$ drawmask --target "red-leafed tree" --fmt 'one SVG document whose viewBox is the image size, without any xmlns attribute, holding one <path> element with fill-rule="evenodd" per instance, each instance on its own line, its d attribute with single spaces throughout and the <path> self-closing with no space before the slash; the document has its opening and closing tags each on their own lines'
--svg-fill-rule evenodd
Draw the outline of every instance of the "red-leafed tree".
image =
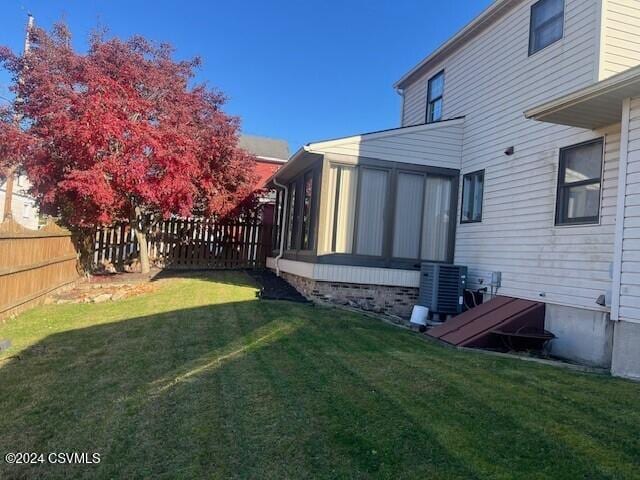
<svg viewBox="0 0 640 480">
<path fill-rule="evenodd" d="M 14 77 L 13 89 L 18 99 L 14 113 L 23 119 L 20 131 L 23 138 L 14 138 L 17 129 L 4 128 L 5 135 L 14 139 L 6 146 L 15 153 L 7 152 L 8 159 L 20 157 L 33 186 L 32 190 L 42 211 L 60 217 L 63 223 L 78 231 L 90 231 L 99 225 L 107 225 L 119 220 L 129 220 L 134 226 L 140 246 L 142 271 L 149 270 L 146 236 L 150 227 L 149 218 L 166 218 L 172 215 L 214 214 L 226 215 L 251 196 L 254 183 L 254 157 L 237 146 L 238 121 L 223 112 L 224 96 L 201 85 L 190 86 L 199 60 L 174 61 L 172 47 L 152 43 L 138 36 L 126 41 L 93 36 L 87 54 L 79 54 L 72 49 L 68 29 L 58 24 L 51 33 L 36 28 L 31 31 L 31 48 L 27 55 L 20 57 L 5 49 L 0 49 L 0 60 Z"/>
</svg>

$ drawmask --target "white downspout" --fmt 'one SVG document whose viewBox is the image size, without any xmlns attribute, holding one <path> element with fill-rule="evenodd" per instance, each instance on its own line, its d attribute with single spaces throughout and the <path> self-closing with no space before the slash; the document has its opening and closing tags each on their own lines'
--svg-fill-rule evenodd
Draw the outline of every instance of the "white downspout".
<svg viewBox="0 0 640 480">
<path fill-rule="evenodd" d="M 275 260 L 276 274 L 279 278 L 280 275 L 279 262 L 283 256 L 284 250 L 284 241 L 286 221 L 287 219 L 288 187 L 278 182 L 276 177 L 274 177 L 273 180 L 274 185 L 283 189 L 284 191 L 284 199 L 283 206 L 280 229 L 280 242 L 279 253 Z"/>
</svg>

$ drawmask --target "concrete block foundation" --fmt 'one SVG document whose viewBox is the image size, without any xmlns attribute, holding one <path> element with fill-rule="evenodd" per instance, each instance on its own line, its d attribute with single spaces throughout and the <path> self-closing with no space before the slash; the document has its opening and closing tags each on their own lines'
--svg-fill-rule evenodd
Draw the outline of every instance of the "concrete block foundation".
<svg viewBox="0 0 640 480">
<path fill-rule="evenodd" d="M 550 304 L 546 304 L 545 328 L 558 337 L 550 342 L 550 353 L 555 356 L 591 366 L 610 369 L 613 343 L 614 324 L 610 321 L 608 313 Z"/>
<path fill-rule="evenodd" d="M 636 380 L 640 380 L 640 324 L 623 321 L 615 322 L 615 329 L 613 343 L 613 351 L 611 371 L 613 375 L 632 379 Z"/>
</svg>

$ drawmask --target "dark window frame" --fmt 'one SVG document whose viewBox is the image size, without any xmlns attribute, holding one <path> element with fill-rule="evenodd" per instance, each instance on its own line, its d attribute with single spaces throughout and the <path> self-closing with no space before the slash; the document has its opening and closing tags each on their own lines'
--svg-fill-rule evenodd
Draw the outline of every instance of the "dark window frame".
<svg viewBox="0 0 640 480">
<path fill-rule="evenodd" d="M 299 205 L 298 184 L 298 179 L 295 179 L 288 183 L 288 188 L 287 197 L 288 195 L 286 218 L 286 226 L 285 249 L 290 250 L 297 249 L 298 241 L 297 243 L 299 221 L 297 221 Z"/>
<path fill-rule="evenodd" d="M 395 214 L 395 207 L 397 202 L 398 186 L 398 178 L 400 174 L 421 175 L 423 183 L 421 205 L 421 210 L 419 231 L 418 254 L 418 259 L 422 259 L 423 249 L 423 245 L 422 238 L 425 213 L 424 209 L 427 192 L 426 184 L 428 176 L 437 177 L 451 178 L 452 182 L 456 182 L 454 178 L 440 175 L 430 175 L 425 172 L 408 170 L 403 168 L 399 168 L 395 171 L 394 180 L 395 189 L 394 194 L 394 199 L 393 226 L 391 232 L 392 237 L 393 237 L 398 226 L 398 220 Z M 391 243 L 391 254 L 393 259 L 405 261 L 415 261 L 417 260 L 409 257 L 403 257 L 393 256 L 393 252 L 394 246 L 392 238 Z M 421 260 L 424 261 L 433 261 L 431 260 Z M 456 212 L 455 208 L 452 212 Z"/>
<path fill-rule="evenodd" d="M 557 180 L 555 222 L 555 226 L 599 225 L 600 221 L 602 202 L 602 188 L 604 161 L 604 154 L 605 140 L 603 136 L 598 138 L 561 148 L 559 154 L 559 163 Z M 598 178 L 594 178 L 568 183 L 565 181 L 566 175 L 566 152 L 583 146 L 599 144 L 601 148 L 600 165 L 600 174 Z M 593 216 L 583 217 L 568 218 L 567 214 L 568 204 L 568 198 L 567 193 L 570 188 L 597 184 L 599 188 L 597 215 Z"/>
<path fill-rule="evenodd" d="M 442 121 L 442 112 L 444 104 L 443 97 L 444 97 L 445 79 L 445 70 L 443 69 L 437 73 L 430 77 L 427 83 L 427 98 L 426 119 L 426 123 L 434 123 Z M 434 98 L 431 97 L 431 85 L 434 80 L 441 76 L 443 77 L 443 84 L 442 91 L 440 95 Z M 442 107 L 441 114 L 440 118 L 436 119 L 432 119 L 432 111 L 433 113 L 432 105 L 439 100 L 442 102 Z"/>
<path fill-rule="evenodd" d="M 315 171 L 311 169 L 305 172 L 302 176 L 302 189 L 301 206 L 302 210 L 301 219 L 301 229 L 300 250 L 310 250 L 313 248 L 315 239 L 315 234 L 313 226 L 315 201 L 314 203 L 315 175 Z M 311 184 L 311 189 L 309 197 L 307 195 L 307 180 L 310 180 Z M 305 212 L 307 209 L 307 198 L 308 198 L 308 211 L 305 219 Z"/>
<path fill-rule="evenodd" d="M 538 6 L 543 2 L 550 1 L 548 0 L 539 0 L 533 4 L 530 9 L 530 18 L 529 41 L 528 55 L 531 56 L 539 52 L 556 43 L 564 38 L 565 22 L 565 14 L 566 4 L 565 0 L 562 0 L 563 4 L 562 12 L 552 17 L 536 27 L 534 24 L 534 12 L 537 6 Z M 559 18 L 561 18 L 562 22 L 560 37 L 537 49 L 535 49 L 534 40 L 534 32 L 550 24 Z"/>
<path fill-rule="evenodd" d="M 322 161 L 317 164 L 306 169 L 298 173 L 287 182 L 288 192 L 288 202 L 286 216 L 286 223 L 284 231 L 285 236 L 284 251 L 304 257 L 315 254 L 317 239 L 317 233 L 319 226 L 319 204 L 321 185 L 321 169 Z M 304 237 L 304 230 L 305 225 L 303 221 L 304 207 L 304 179 L 311 174 L 312 182 L 312 186 L 309 217 L 309 241 L 307 245 L 303 245 Z M 293 207 L 293 222 L 290 221 L 289 214 L 292 206 L 290 203 L 292 188 L 295 187 L 295 201 Z M 279 244 L 275 247 L 279 248 Z"/>
<path fill-rule="evenodd" d="M 388 229 L 388 223 L 392 216 L 389 212 L 389 194 L 394 191 L 395 186 L 394 184 L 395 178 L 391 167 L 386 167 L 370 166 L 365 164 L 357 166 L 356 200 L 354 207 L 354 227 L 352 243 L 352 255 L 364 258 L 380 258 L 385 256 L 386 252 L 386 237 Z M 357 249 L 360 223 L 360 217 L 359 213 L 361 201 L 362 187 L 362 180 L 361 176 L 363 170 L 371 170 L 382 171 L 386 174 L 385 205 L 383 212 L 383 236 L 380 255 L 374 255 L 359 253 Z"/>
<path fill-rule="evenodd" d="M 462 175 L 462 194 L 460 210 L 460 224 L 480 223 L 482 222 L 483 214 L 484 193 L 485 179 L 485 169 L 481 169 Z M 482 180 L 482 193 L 480 201 L 480 212 L 479 219 L 464 220 L 465 191 L 465 180 L 470 177 L 472 178 L 477 176 L 481 176 Z M 470 193 L 475 193 L 475 190 Z"/>
<path fill-rule="evenodd" d="M 274 207 L 274 213 L 272 229 L 272 245 L 279 249 L 280 245 L 280 237 L 282 233 L 282 223 L 284 218 L 286 214 L 284 211 L 284 189 L 276 189 L 276 201 Z"/>
<path fill-rule="evenodd" d="M 457 223 L 456 215 L 459 190 L 459 171 L 445 168 L 422 166 L 393 162 L 364 159 L 356 163 L 347 163 L 340 161 L 328 160 L 329 168 L 346 166 L 356 168 L 357 174 L 354 226 L 351 253 L 326 253 L 309 260 L 318 263 L 388 268 L 419 269 L 421 263 L 429 261 L 440 263 L 451 263 L 454 257 L 455 243 L 455 235 Z M 397 177 L 399 172 L 421 174 L 426 182 L 427 177 L 440 177 L 450 179 L 452 183 L 451 188 L 450 206 L 451 218 L 449 224 L 447 252 L 446 259 L 442 261 L 422 259 L 422 237 L 420 241 L 420 258 L 413 259 L 393 257 L 393 233 L 396 226 L 396 220 L 393 214 L 396 202 Z M 386 171 L 388 176 L 386 193 L 387 197 L 383 222 L 384 226 L 382 250 L 382 255 L 369 255 L 357 253 L 357 245 L 361 183 L 361 168 Z M 331 250 L 335 250 L 336 218 L 334 212 Z M 336 197 L 330 197 L 327 201 L 336 201 Z M 424 211 L 420 217 L 423 222 Z M 427 193 L 425 188 L 423 196 Z M 339 195 L 339 187 L 336 191 Z M 327 194 L 333 195 L 332 191 Z"/>
</svg>

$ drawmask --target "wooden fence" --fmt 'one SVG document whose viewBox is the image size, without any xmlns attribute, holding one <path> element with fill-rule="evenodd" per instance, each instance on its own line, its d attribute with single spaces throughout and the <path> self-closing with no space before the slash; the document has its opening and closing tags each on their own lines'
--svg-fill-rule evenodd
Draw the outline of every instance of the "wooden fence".
<svg viewBox="0 0 640 480">
<path fill-rule="evenodd" d="M 29 230 L 9 218 L 0 224 L 0 319 L 19 312 L 38 303 L 48 294 L 77 280 L 79 275 L 76 267 L 77 257 L 70 233 L 51 222 L 39 230 Z"/>
<path fill-rule="evenodd" d="M 156 223 L 147 238 L 150 258 L 152 263 L 162 268 L 189 269 L 243 269 L 264 267 L 271 248 L 271 225 L 261 223 L 259 219 L 252 218 L 244 220 L 218 220 L 210 218 L 174 218 Z M 94 259 L 96 265 L 111 263 L 116 269 L 120 269 L 138 255 L 139 249 L 135 236 L 129 224 L 121 224 L 111 227 L 96 231 Z"/>
</svg>

